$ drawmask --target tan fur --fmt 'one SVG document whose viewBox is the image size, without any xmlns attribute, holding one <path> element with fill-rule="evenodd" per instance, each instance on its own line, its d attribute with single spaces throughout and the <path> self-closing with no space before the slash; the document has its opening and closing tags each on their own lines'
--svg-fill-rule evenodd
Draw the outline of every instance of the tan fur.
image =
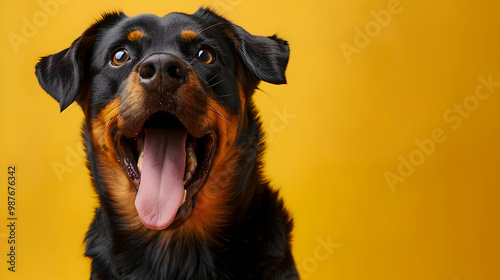
<svg viewBox="0 0 500 280">
<path fill-rule="evenodd" d="M 145 35 L 143 31 L 139 30 L 135 30 L 130 32 L 127 34 L 127 40 L 131 41 L 132 42 L 140 41 Z"/>
<path fill-rule="evenodd" d="M 181 39 L 186 43 L 189 43 L 193 41 L 197 38 L 198 34 L 195 31 L 191 30 L 183 30 L 180 35 Z"/>
</svg>

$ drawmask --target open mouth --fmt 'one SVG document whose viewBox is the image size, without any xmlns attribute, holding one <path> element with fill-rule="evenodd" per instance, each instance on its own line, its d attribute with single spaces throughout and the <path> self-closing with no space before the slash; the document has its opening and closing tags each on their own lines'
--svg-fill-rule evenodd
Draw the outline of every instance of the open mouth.
<svg viewBox="0 0 500 280">
<path fill-rule="evenodd" d="M 117 142 L 118 149 L 124 169 L 131 181 L 137 189 L 135 205 L 142 223 L 149 228 L 158 230 L 166 228 L 176 221 L 182 222 L 191 214 L 197 195 L 209 173 L 214 153 L 215 134 L 211 131 L 197 138 L 189 134 L 188 130 L 175 115 L 161 111 L 150 116 L 133 138 L 121 136 Z"/>
</svg>

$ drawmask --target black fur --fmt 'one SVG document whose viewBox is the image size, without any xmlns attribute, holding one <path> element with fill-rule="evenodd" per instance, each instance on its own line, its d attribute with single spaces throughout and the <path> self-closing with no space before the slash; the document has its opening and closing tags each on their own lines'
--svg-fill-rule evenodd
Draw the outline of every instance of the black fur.
<svg viewBox="0 0 500 280">
<path fill-rule="evenodd" d="M 61 112 L 75 100 L 83 107 L 86 99 L 90 105 L 85 117 L 89 119 L 96 117 L 104 106 L 113 99 L 122 86 L 121 82 L 126 79 L 132 68 L 124 68 L 121 73 L 110 71 L 107 67 L 110 53 L 123 44 L 119 35 L 129 28 L 137 26 L 145 28 L 163 20 L 171 26 L 197 25 L 206 41 L 220 57 L 218 69 L 206 67 L 196 69 L 198 77 L 213 89 L 217 101 L 229 112 L 237 114 L 242 111 L 238 97 L 233 94 L 236 90 L 237 60 L 243 65 L 244 81 L 240 81 L 247 96 L 245 112 L 246 125 L 239 130 L 236 141 L 240 160 L 235 163 L 237 172 L 227 175 L 235 185 L 229 206 L 231 216 L 226 218 L 224 226 L 213 236 L 211 241 L 190 238 L 175 229 L 167 242 L 158 234 L 148 238 L 126 228 L 127 221 L 116 210 L 116 203 L 107 191 L 107 187 L 103 181 L 100 160 L 96 155 L 88 130 L 88 122 L 83 125 L 83 135 L 88 161 L 88 165 L 101 205 L 96 211 L 94 220 L 86 236 L 86 255 L 92 259 L 92 270 L 91 279 L 145 280 L 150 279 L 298 279 L 290 245 L 293 222 L 276 191 L 272 190 L 262 174 L 261 158 L 264 148 L 261 125 L 254 106 L 250 98 L 260 80 L 276 84 L 286 83 L 285 70 L 288 62 L 289 50 L 287 42 L 275 36 L 267 37 L 255 36 L 207 9 L 200 9 L 194 15 L 172 14 L 163 18 L 147 15 L 129 18 L 122 13 L 106 14 L 67 49 L 42 59 L 36 66 L 36 74 L 41 86 L 60 104 Z M 171 40 L 159 37 L 157 42 L 149 42 L 136 46 L 135 55 L 140 55 L 165 49 L 188 56 L 192 50 Z M 235 36 L 227 36 L 227 29 Z"/>
<path fill-rule="evenodd" d="M 42 58 L 36 66 L 35 72 L 39 82 L 43 89 L 59 102 L 61 111 L 65 110 L 77 97 L 80 91 L 82 82 L 85 78 L 89 79 L 88 66 L 84 64 L 90 60 L 92 46 L 99 31 L 117 22 L 126 16 L 122 13 L 112 13 L 108 14 L 104 14 L 101 20 L 97 22 L 83 33 L 82 36 L 75 40 L 69 48 L 53 55 Z"/>
</svg>

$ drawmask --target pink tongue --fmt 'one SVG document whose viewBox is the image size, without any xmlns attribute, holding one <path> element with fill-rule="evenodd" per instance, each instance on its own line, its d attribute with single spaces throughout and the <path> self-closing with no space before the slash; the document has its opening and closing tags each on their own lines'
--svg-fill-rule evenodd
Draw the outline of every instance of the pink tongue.
<svg viewBox="0 0 500 280">
<path fill-rule="evenodd" d="M 183 201 L 184 193 L 183 179 L 184 175 L 186 158 L 185 145 L 187 134 L 186 130 L 161 129 L 145 128 L 144 153 L 142 168 L 141 181 L 138 192 L 136 197 L 135 204 L 139 217 L 144 225 L 149 228 L 159 230 L 168 227 L 174 219 L 179 208 Z"/>
</svg>

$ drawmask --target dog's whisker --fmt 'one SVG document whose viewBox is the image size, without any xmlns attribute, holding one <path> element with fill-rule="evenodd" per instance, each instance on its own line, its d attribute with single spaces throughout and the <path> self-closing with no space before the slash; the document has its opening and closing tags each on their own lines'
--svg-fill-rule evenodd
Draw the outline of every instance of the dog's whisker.
<svg viewBox="0 0 500 280">
<path fill-rule="evenodd" d="M 219 72 L 216 74 L 211 78 L 206 82 L 209 83 L 214 79 L 218 77 L 222 72 Z"/>
<path fill-rule="evenodd" d="M 189 65 L 193 65 L 194 61 L 198 59 L 196 58 L 195 58 L 188 63 Z"/>
<path fill-rule="evenodd" d="M 212 25 L 207 27 L 204 29 L 198 32 L 201 33 L 202 33 L 209 29 L 219 25 L 222 25 L 226 23 L 216 23 Z"/>
<path fill-rule="evenodd" d="M 209 88 L 211 88 L 225 81 L 227 79 L 221 79 L 221 80 L 215 83 L 210 85 Z"/>
<path fill-rule="evenodd" d="M 210 104 L 208 104 L 214 111 L 212 112 L 214 112 L 221 116 L 229 126 L 230 123 L 229 122 L 223 115 L 219 110 Z"/>
<path fill-rule="evenodd" d="M 213 125 L 217 125 L 215 121 L 216 120 L 214 120 L 208 115 L 204 114 L 204 115 Z M 227 132 L 225 131 L 220 131 L 218 132 L 222 135 L 227 135 Z"/>
<path fill-rule="evenodd" d="M 274 101 L 277 101 L 275 98 L 265 91 L 259 88 L 256 88 L 256 91 L 259 91 L 263 93 Z"/>
</svg>

